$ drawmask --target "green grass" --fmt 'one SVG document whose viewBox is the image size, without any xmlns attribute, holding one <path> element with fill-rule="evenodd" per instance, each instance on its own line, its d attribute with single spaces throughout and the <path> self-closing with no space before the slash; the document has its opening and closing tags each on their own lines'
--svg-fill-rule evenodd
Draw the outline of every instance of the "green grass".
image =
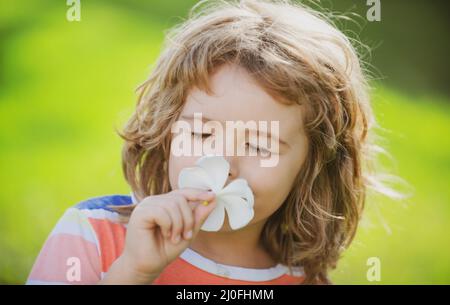
<svg viewBox="0 0 450 305">
<path fill-rule="evenodd" d="M 24 282 L 36 256 L 51 229 L 66 208 L 89 197 L 114 193 L 130 193 L 122 176 L 120 161 L 121 141 L 114 131 L 114 127 L 120 127 L 131 112 L 135 102 L 134 88 L 144 79 L 159 52 L 164 30 L 167 24 L 156 18 L 150 18 L 110 5 L 83 2 L 82 22 L 70 23 L 65 20 L 65 6 L 54 7 L 23 4 L 0 15 L 0 180 L 2 187 L 0 194 L 0 283 L 20 283 Z M 397 173 L 409 182 L 414 189 L 414 196 L 406 203 L 391 202 L 381 198 L 373 198 L 367 207 L 367 216 L 352 246 L 344 255 L 332 277 L 335 283 L 366 283 L 367 257 L 380 257 L 382 270 L 382 283 L 450 283 L 450 248 L 449 239 L 450 191 L 448 185 L 450 174 L 450 112 L 448 100 L 431 97 L 411 96 L 380 86 L 376 91 L 374 105 L 379 122 L 389 131 L 384 134 L 389 149 L 397 162 Z M 388 224 L 391 232 L 385 229 L 384 223 Z"/>
</svg>

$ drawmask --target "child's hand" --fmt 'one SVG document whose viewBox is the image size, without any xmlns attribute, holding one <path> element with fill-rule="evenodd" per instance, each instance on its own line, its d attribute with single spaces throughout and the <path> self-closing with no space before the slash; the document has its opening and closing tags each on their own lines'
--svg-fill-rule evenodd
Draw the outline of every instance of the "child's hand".
<svg viewBox="0 0 450 305">
<path fill-rule="evenodd" d="M 188 246 L 190 242 L 196 235 L 207 217 L 216 205 L 214 193 L 195 189 L 180 189 L 165 194 L 146 197 L 142 202 L 137 205 L 131 216 L 128 224 L 124 251 L 110 269 L 105 279 L 110 278 L 103 283 L 113 282 L 117 279 L 124 283 L 151 283 L 167 265 L 181 254 Z M 205 201 L 210 203 L 205 205 Z"/>
</svg>

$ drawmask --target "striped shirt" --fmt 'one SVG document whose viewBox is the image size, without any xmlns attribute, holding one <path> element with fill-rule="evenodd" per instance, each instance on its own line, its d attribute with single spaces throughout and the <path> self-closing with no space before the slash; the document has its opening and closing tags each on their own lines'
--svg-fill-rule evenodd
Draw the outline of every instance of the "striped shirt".
<svg viewBox="0 0 450 305">
<path fill-rule="evenodd" d="M 120 222 L 119 214 L 108 206 L 115 206 L 128 205 L 134 202 L 134 197 L 122 195 L 112 195 L 88 199 L 67 210 L 57 223 L 44 244 L 35 262 L 26 284 L 94 284 L 101 280 L 113 263 L 120 255 L 124 246 L 126 230 L 126 224 Z M 265 269 L 255 269 L 219 264 L 199 254 L 188 247 L 180 256 L 168 265 L 154 282 L 154 284 L 300 284 L 304 279 L 303 269 L 299 268 L 289 270 L 286 266 L 279 264 L 274 267 Z"/>
</svg>

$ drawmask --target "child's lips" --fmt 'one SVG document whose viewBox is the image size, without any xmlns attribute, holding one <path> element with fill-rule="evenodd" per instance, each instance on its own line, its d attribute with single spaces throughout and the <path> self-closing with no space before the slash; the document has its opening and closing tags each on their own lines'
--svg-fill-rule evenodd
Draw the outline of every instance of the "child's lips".
<svg viewBox="0 0 450 305">
<path fill-rule="evenodd" d="M 180 172 L 178 184 L 180 188 L 187 187 L 199 188 L 215 190 L 216 198 L 215 198 L 217 205 L 208 217 L 201 229 L 207 231 L 217 231 L 221 229 L 225 220 L 225 216 L 227 216 L 231 228 L 235 230 L 243 227 L 248 224 L 254 216 L 253 206 L 254 204 L 254 198 L 253 193 L 245 179 L 239 178 L 232 180 L 229 177 L 229 164 L 223 157 L 217 156 L 205 156 L 196 161 L 196 167 L 186 168 Z"/>
</svg>

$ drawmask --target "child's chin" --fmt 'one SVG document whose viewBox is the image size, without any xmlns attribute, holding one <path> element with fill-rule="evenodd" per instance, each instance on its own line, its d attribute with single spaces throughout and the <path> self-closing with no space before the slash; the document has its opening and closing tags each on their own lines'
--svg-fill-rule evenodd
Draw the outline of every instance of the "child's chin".
<svg viewBox="0 0 450 305">
<path fill-rule="evenodd" d="M 242 227 L 238 229 L 232 229 L 228 221 L 228 217 L 226 216 L 223 224 L 221 228 L 217 231 L 208 231 L 211 233 L 216 233 L 221 232 L 219 233 L 235 232 L 241 230 L 254 223 L 255 219 L 253 218 L 249 223 Z"/>
</svg>

